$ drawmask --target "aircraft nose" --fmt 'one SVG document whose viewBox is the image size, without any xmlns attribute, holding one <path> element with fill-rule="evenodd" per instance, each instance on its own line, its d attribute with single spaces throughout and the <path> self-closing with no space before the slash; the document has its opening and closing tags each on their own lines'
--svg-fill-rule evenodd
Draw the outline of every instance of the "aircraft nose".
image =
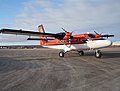
<svg viewBox="0 0 120 91">
<path fill-rule="evenodd" d="M 112 42 L 108 40 L 105 40 L 104 42 L 106 46 L 111 46 L 112 44 Z"/>
<path fill-rule="evenodd" d="M 92 49 L 97 48 L 103 48 L 108 47 L 112 45 L 112 42 L 108 40 L 98 40 L 94 41 L 90 41 L 88 44 L 88 47 L 89 45 L 91 49 L 94 48 Z"/>
</svg>

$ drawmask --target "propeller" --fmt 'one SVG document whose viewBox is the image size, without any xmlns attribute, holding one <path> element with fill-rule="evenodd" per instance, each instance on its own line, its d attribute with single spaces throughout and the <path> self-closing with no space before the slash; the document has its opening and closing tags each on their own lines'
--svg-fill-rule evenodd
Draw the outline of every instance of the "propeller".
<svg viewBox="0 0 120 91">
<path fill-rule="evenodd" d="M 94 31 L 97 37 L 108 37 L 106 38 L 110 37 L 114 37 L 114 35 L 104 34 L 102 36 L 102 33 L 100 34 L 95 31 Z"/>
<path fill-rule="evenodd" d="M 71 39 L 73 38 L 72 33 L 74 32 L 70 32 L 66 31 L 63 27 L 62 30 L 65 32 L 57 33 L 55 36 L 55 38 L 59 39 L 61 43 L 62 43 L 68 47 L 69 48 L 70 48 L 71 44 Z M 68 41 L 68 42 L 70 45 L 70 46 L 67 46 L 62 40 Z"/>
<path fill-rule="evenodd" d="M 65 30 L 65 35 L 63 39 L 65 40 L 69 40 L 68 41 L 71 46 L 71 39 L 73 38 L 72 33 L 74 32 L 70 32 L 66 31 L 63 27 L 62 29 L 64 32 Z"/>
</svg>

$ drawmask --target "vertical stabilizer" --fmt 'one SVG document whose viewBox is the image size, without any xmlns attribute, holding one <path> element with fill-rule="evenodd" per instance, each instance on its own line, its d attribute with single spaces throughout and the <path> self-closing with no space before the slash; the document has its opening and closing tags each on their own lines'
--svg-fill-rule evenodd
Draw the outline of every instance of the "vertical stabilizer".
<svg viewBox="0 0 120 91">
<path fill-rule="evenodd" d="M 44 36 L 40 36 L 40 39 L 46 39 L 44 40 L 40 40 L 40 44 L 41 46 L 45 44 L 47 41 L 47 37 Z M 45 31 L 43 27 L 43 25 L 39 25 L 38 27 L 38 31 L 41 33 L 45 33 Z"/>
</svg>

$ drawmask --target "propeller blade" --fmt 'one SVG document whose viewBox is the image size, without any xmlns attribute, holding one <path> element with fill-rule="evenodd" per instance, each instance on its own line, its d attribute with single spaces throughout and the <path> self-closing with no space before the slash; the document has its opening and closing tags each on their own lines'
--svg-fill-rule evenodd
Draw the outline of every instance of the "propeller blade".
<svg viewBox="0 0 120 91">
<path fill-rule="evenodd" d="M 99 34 L 95 31 L 94 30 L 95 34 Z"/>
<path fill-rule="evenodd" d="M 66 32 L 68 32 L 63 28 L 61 29 Z"/>
</svg>

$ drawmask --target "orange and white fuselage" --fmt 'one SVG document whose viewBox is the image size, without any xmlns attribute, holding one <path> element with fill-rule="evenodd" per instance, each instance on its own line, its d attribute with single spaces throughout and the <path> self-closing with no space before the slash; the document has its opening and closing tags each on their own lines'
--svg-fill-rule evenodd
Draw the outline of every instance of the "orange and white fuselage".
<svg viewBox="0 0 120 91">
<path fill-rule="evenodd" d="M 55 49 L 61 49 L 65 51 L 78 50 L 87 50 L 94 49 L 98 49 L 110 46 L 112 45 L 112 42 L 108 40 L 102 39 L 104 38 L 98 38 L 100 37 L 97 35 L 98 37 L 94 38 L 91 38 L 91 36 L 95 36 L 90 34 L 90 37 L 89 34 L 85 33 L 87 34 L 81 34 L 73 35 L 73 37 L 70 41 L 72 42 L 70 44 L 68 39 L 67 41 L 67 39 L 70 35 L 72 33 L 67 33 L 65 37 L 64 38 L 66 39 L 59 41 L 61 40 L 56 39 L 52 40 L 47 40 L 47 37 L 42 36 L 39 38 L 46 39 L 46 41 L 44 40 L 40 40 L 40 45 L 44 47 Z M 39 32 L 45 32 L 43 26 L 39 26 L 38 29 Z M 87 36 L 87 40 L 86 38 Z"/>
<path fill-rule="evenodd" d="M 94 50 L 94 49 L 96 50 L 95 55 L 98 58 L 102 57 L 101 56 L 101 52 L 98 50 L 96 49 L 104 48 L 112 45 L 112 42 L 108 40 L 104 39 L 101 36 L 100 38 L 101 34 L 87 34 L 89 33 L 82 34 L 72 35 L 72 33 L 71 32 L 67 32 L 66 30 L 64 37 L 63 36 L 62 40 L 56 38 L 52 40 L 50 40 L 46 37 L 42 36 L 40 36 L 40 45 L 44 47 L 55 49 L 59 49 L 64 50 L 60 52 L 59 55 L 60 57 L 64 57 L 64 54 L 67 52 L 71 51 L 75 50 L 73 51 L 78 51 L 80 55 L 83 55 L 84 54 L 83 50 L 92 50 L 90 49 Z M 39 32 L 44 32 L 44 31 L 43 27 L 38 26 L 40 27 L 38 27 Z"/>
<path fill-rule="evenodd" d="M 44 47 L 55 49 L 61 49 L 66 51 L 77 50 L 87 50 L 94 49 L 98 49 L 106 47 L 111 46 L 112 42 L 108 40 L 89 40 L 87 41 L 85 42 L 87 43 L 79 43 L 69 44 L 63 45 L 65 44 L 59 44 L 53 43 L 55 44 L 49 44 L 49 43 L 48 41 L 47 45 L 41 45 Z"/>
</svg>

